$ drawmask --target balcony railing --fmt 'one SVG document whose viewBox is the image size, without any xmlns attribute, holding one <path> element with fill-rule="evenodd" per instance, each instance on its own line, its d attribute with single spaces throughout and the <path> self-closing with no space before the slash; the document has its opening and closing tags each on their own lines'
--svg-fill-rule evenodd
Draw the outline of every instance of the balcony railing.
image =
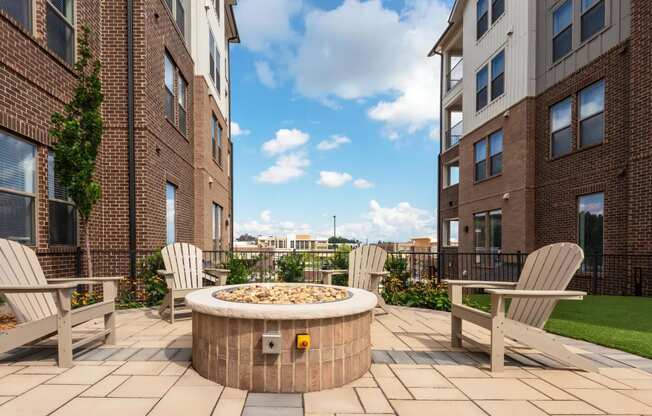
<svg viewBox="0 0 652 416">
<path fill-rule="evenodd" d="M 463 130 L 463 121 L 459 121 L 458 123 L 453 126 L 445 132 L 445 148 L 446 150 L 458 144 L 462 136 Z"/>
<path fill-rule="evenodd" d="M 447 92 L 453 88 L 463 80 L 463 59 L 460 59 L 448 72 L 446 77 L 447 81 Z"/>
</svg>

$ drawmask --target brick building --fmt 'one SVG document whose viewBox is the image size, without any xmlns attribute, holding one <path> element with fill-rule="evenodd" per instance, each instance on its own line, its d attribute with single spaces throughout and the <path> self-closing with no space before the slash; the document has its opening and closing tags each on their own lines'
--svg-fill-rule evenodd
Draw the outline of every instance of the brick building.
<svg viewBox="0 0 652 416">
<path fill-rule="evenodd" d="M 134 274 L 138 258 L 173 241 L 192 242 L 207 250 L 230 247 L 232 240 L 232 151 L 230 131 L 229 44 L 239 41 L 233 10 L 235 0 L 192 1 L 186 0 L 122 0 L 108 1 L 44 0 L 0 1 L 0 237 L 15 239 L 35 248 L 49 276 L 69 275 L 79 269 L 77 247 L 83 244 L 75 211 L 54 177 L 50 119 L 72 96 L 75 80 L 73 70 L 77 34 L 84 25 L 91 29 L 91 48 L 102 63 L 104 133 L 97 165 L 97 176 L 102 188 L 102 198 L 94 210 L 90 224 L 91 245 L 96 273 Z"/>
<path fill-rule="evenodd" d="M 652 108 L 649 97 L 652 80 L 651 59 L 652 31 L 651 2 L 640 0 L 456 0 L 449 18 L 449 25 L 430 53 L 441 55 L 441 151 L 439 155 L 439 240 L 444 251 L 469 253 L 528 252 L 552 242 L 569 241 L 580 243 L 587 255 L 652 254 L 652 239 L 649 233 L 652 204 L 652 151 L 649 145 Z"/>
</svg>

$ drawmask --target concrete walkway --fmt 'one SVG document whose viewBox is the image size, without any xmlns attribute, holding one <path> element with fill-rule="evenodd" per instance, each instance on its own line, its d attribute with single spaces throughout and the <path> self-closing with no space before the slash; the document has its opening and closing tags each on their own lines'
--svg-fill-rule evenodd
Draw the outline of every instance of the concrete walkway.
<svg viewBox="0 0 652 416">
<path fill-rule="evenodd" d="M 439 414 L 446 415 L 476 415 L 639 414 L 652 415 L 652 361 L 637 356 L 579 341 L 564 339 L 569 348 L 599 363 L 600 375 L 568 370 L 535 351 L 511 343 L 507 371 L 496 375 L 488 371 L 488 356 L 470 349 L 451 349 L 450 344 L 449 313 L 394 307 L 390 314 L 377 316 L 372 328 L 373 360 L 371 371 L 360 379 L 342 388 L 307 394 L 277 394 L 253 393 L 224 387 L 203 379 L 190 367 L 191 347 L 191 319 L 182 317 L 173 325 L 161 320 L 151 309 L 123 311 L 118 314 L 118 345 L 97 347 L 77 352 L 73 369 L 59 369 L 55 363 L 51 339 L 37 346 L 19 349 L 0 357 L 0 415 L 71 415 L 114 416 L 211 415 L 215 416 L 330 415 L 375 414 L 406 416 Z M 488 333 L 472 325 L 465 325 L 465 333 L 486 342 Z M 96 321 L 77 330 L 82 333 L 100 328 L 103 323 Z"/>
</svg>

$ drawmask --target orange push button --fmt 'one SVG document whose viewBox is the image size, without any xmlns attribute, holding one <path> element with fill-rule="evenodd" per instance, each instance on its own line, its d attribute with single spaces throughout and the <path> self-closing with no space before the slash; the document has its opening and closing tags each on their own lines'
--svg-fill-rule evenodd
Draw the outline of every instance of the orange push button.
<svg viewBox="0 0 652 416">
<path fill-rule="evenodd" d="M 310 335 L 306 334 L 301 334 L 297 335 L 297 348 L 300 349 L 309 349 L 310 347 Z"/>
</svg>

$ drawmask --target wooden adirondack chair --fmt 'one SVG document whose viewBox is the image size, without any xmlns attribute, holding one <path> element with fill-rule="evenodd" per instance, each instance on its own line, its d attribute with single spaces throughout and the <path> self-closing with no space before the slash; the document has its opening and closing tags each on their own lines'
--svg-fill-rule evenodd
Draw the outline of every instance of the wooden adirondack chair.
<svg viewBox="0 0 652 416">
<path fill-rule="evenodd" d="M 567 365 L 594 372 L 598 369 L 593 362 L 570 351 L 556 338 L 542 330 L 559 299 L 581 300 L 586 292 L 565 290 L 584 259 L 583 251 L 578 245 L 571 243 L 559 243 L 546 246 L 533 252 L 527 258 L 518 282 L 496 282 L 447 280 L 451 302 L 451 338 L 453 347 L 460 347 L 463 340 L 487 350 L 491 355 L 491 371 L 500 371 L 504 370 L 504 357 L 505 353 L 504 338 L 509 338 L 539 351 Z M 483 288 L 491 295 L 491 313 L 485 313 L 462 304 L 463 288 Z M 462 334 L 462 320 L 469 321 L 491 331 L 491 347 L 487 348 Z M 505 318 L 505 301 L 508 297 L 512 299 L 507 316 Z"/>
<path fill-rule="evenodd" d="M 71 367 L 73 362 L 72 355 L 74 349 L 100 339 L 109 344 L 115 344 L 115 310 L 114 299 L 117 294 L 117 285 L 121 277 L 106 277 L 75 279 L 46 279 L 36 255 L 34 251 L 16 242 L 0 238 L 0 293 L 4 295 L 19 323 L 15 328 L 0 331 L 0 353 L 5 352 L 54 334 L 58 335 L 58 363 L 60 367 Z M 72 310 L 71 303 L 72 292 L 79 285 L 89 285 L 102 282 L 104 301 Z M 104 316 L 104 330 L 73 343 L 72 328 L 77 325 Z"/>
<path fill-rule="evenodd" d="M 162 315 L 166 309 L 170 308 L 170 321 L 174 324 L 175 310 L 175 301 L 184 298 L 187 293 L 203 288 L 203 279 L 221 285 L 225 285 L 229 271 L 224 269 L 209 269 L 203 267 L 203 254 L 202 250 L 188 243 L 175 243 L 167 246 L 162 249 L 162 254 L 166 270 L 159 270 L 158 274 L 165 279 L 167 285 L 168 291 L 159 309 L 159 314 Z"/>
<path fill-rule="evenodd" d="M 388 276 L 389 272 L 384 270 L 384 266 L 387 258 L 387 252 L 379 246 L 371 245 L 365 245 L 352 250 L 349 255 L 349 269 L 322 270 L 322 280 L 325 284 L 332 285 L 332 276 L 348 274 L 348 287 L 364 289 L 370 291 L 376 295 L 378 299 L 378 304 L 381 309 L 386 310 L 386 305 L 382 297 L 379 292 L 379 285 L 382 277 Z"/>
</svg>

